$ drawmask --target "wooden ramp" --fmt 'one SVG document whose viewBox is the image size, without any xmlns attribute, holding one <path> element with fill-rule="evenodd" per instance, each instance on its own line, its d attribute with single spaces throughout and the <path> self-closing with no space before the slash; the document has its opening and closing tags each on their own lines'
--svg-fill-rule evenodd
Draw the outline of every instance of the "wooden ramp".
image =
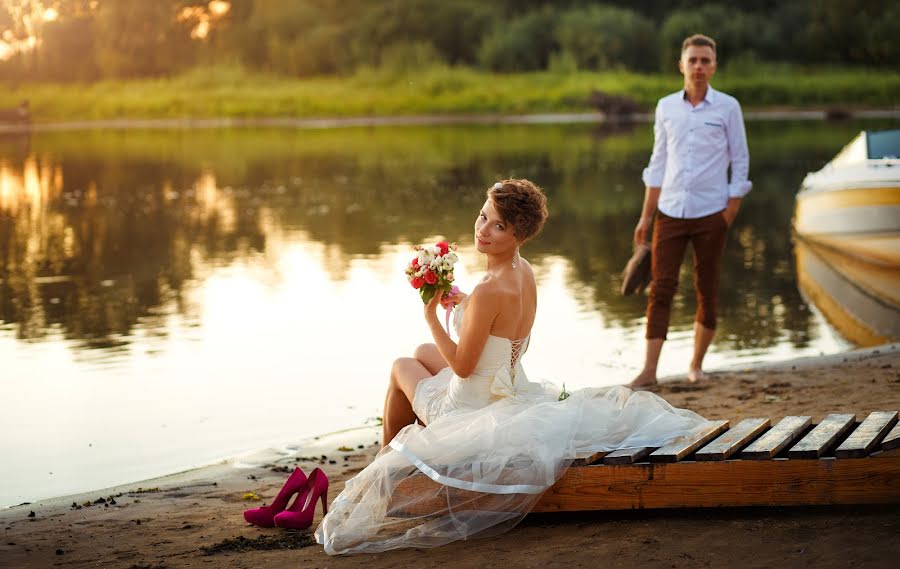
<svg viewBox="0 0 900 569">
<path fill-rule="evenodd" d="M 773 426 L 768 418 L 747 419 L 730 428 L 728 420 L 715 422 L 706 432 L 662 448 L 621 449 L 614 452 L 578 457 L 562 478 L 541 496 L 532 512 L 555 512 L 665 508 L 800 505 L 873 504 L 900 503 L 900 430 L 898 412 L 873 412 L 860 423 L 853 414 L 831 414 L 815 426 L 809 417 L 787 416 Z M 398 494 L 427 492 L 434 496 L 433 504 L 421 504 L 423 511 L 406 514 L 424 513 L 432 506 L 447 505 L 447 491 L 459 498 L 471 497 L 462 508 L 490 509 L 492 496 L 441 487 L 425 476 L 418 474 L 403 481 L 397 489 Z"/>
</svg>

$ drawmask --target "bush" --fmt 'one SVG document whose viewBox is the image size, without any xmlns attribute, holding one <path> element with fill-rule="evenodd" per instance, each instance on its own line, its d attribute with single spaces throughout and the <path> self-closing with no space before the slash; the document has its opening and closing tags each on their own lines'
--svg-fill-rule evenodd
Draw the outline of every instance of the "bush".
<svg viewBox="0 0 900 569">
<path fill-rule="evenodd" d="M 900 10 L 896 3 L 885 3 L 868 0 L 823 0 L 811 4 L 806 29 L 806 43 L 817 48 L 812 54 L 812 60 L 834 62 L 843 61 L 848 62 L 892 66 L 896 69 L 897 61 L 900 56 Z"/>
<path fill-rule="evenodd" d="M 484 39 L 479 50 L 478 59 L 482 67 L 495 71 L 506 72 L 544 70 L 548 66 L 550 54 L 558 48 L 553 32 L 556 15 L 547 7 L 530 13 L 496 29 Z"/>
<path fill-rule="evenodd" d="M 381 57 L 381 51 L 397 42 L 416 43 L 427 42 L 434 46 L 443 61 L 454 64 L 471 64 L 476 63 L 478 48 L 482 40 L 501 18 L 495 5 L 477 0 L 455 0 L 451 2 L 428 0 L 392 0 L 379 2 L 363 2 L 364 8 L 356 21 L 348 24 L 352 31 L 354 56 L 359 64 L 375 64 Z"/>
<path fill-rule="evenodd" d="M 603 6 L 593 6 L 586 8 L 578 8 L 564 12 L 555 30 L 555 36 L 561 48 L 574 56 L 580 69 L 604 70 L 622 67 L 638 70 L 648 70 L 655 67 L 656 51 L 656 39 L 652 22 L 630 10 Z"/>
<path fill-rule="evenodd" d="M 390 45 L 382 51 L 379 63 L 379 67 L 383 70 L 398 74 L 430 68 L 439 67 L 445 63 L 435 46 L 428 42 L 402 42 Z"/>
<path fill-rule="evenodd" d="M 577 58 L 568 51 L 565 50 L 551 54 L 548 66 L 548 70 L 550 73 L 563 75 L 577 72 L 579 67 Z"/>
<path fill-rule="evenodd" d="M 712 37 L 717 42 L 717 57 L 720 67 L 724 67 L 730 59 L 741 56 L 755 58 L 761 55 L 777 52 L 779 43 L 777 26 L 772 24 L 760 15 L 744 13 L 717 5 L 707 5 L 695 10 L 680 10 L 672 12 L 664 22 L 660 35 L 660 70 L 668 71 L 677 66 L 683 40 L 688 36 L 699 33 Z"/>
</svg>

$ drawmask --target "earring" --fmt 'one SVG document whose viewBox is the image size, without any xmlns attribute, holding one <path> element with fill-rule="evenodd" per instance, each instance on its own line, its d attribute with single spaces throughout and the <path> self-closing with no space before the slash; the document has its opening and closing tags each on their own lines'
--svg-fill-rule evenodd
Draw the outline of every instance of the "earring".
<svg viewBox="0 0 900 569">
<path fill-rule="evenodd" d="M 517 268 L 518 264 L 519 256 L 519 249 L 517 245 L 517 247 L 511 264 L 512 268 Z"/>
</svg>

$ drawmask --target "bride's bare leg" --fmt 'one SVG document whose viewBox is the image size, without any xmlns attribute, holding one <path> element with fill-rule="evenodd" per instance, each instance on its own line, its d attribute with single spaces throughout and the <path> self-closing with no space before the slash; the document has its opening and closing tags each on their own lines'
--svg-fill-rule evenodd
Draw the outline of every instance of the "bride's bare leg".
<svg viewBox="0 0 900 569">
<path fill-rule="evenodd" d="M 440 353 L 436 345 L 432 343 L 428 343 L 419 345 L 412 356 L 419 361 L 430 372 L 432 376 L 437 374 L 441 370 L 447 367 L 447 362 Z"/>
<path fill-rule="evenodd" d="M 382 446 L 387 445 L 403 427 L 415 422 L 416 417 L 411 404 L 418 383 L 433 375 L 417 358 L 399 358 L 393 363 L 388 390 L 386 396 L 383 417 L 383 429 Z"/>
</svg>

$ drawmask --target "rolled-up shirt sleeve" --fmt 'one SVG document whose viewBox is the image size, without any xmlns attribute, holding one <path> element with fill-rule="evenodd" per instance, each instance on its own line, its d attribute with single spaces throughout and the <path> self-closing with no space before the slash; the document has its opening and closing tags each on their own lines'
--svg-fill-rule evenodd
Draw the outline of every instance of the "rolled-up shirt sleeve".
<svg viewBox="0 0 900 569">
<path fill-rule="evenodd" d="M 744 123 L 740 105 L 736 104 L 729 116 L 727 127 L 728 147 L 731 166 L 731 178 L 728 187 L 729 198 L 743 198 L 752 188 L 752 183 L 748 180 L 749 166 L 749 154 Z"/>
<path fill-rule="evenodd" d="M 667 155 L 667 138 L 662 113 L 661 103 L 658 103 L 655 111 L 654 134 L 654 144 L 652 154 L 648 166 L 643 170 L 642 179 L 646 187 L 661 187 L 664 179 Z"/>
</svg>

